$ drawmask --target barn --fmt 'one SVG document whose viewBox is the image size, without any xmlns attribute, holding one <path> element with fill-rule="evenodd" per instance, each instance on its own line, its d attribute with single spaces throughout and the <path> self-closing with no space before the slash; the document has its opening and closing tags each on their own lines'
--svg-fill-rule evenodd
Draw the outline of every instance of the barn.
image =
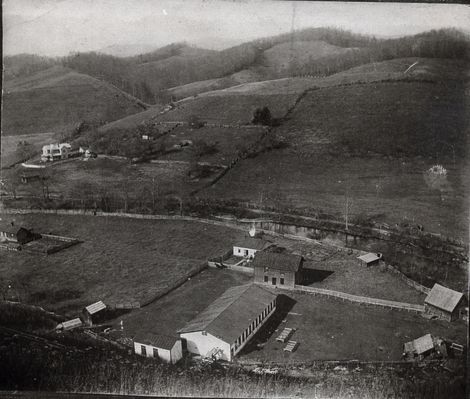
<svg viewBox="0 0 470 399">
<path fill-rule="evenodd" d="M 271 243 L 263 239 L 250 237 L 247 237 L 241 241 L 237 243 L 233 246 L 233 255 L 240 257 L 246 257 L 253 258 L 258 251 L 262 251 L 272 245 Z"/>
<path fill-rule="evenodd" d="M 427 334 L 412 341 L 411 341 L 404 344 L 404 356 L 410 359 L 414 359 L 416 356 L 420 359 L 429 354 L 434 350 L 434 342 L 431 334 Z"/>
<path fill-rule="evenodd" d="M 147 357 L 158 358 L 164 362 L 174 364 L 180 360 L 183 355 L 182 344 L 181 340 L 175 337 L 150 333 L 140 332 L 134 338 L 134 350 L 136 354 Z"/>
<path fill-rule="evenodd" d="M 425 311 L 430 314 L 444 320 L 451 321 L 458 319 L 460 309 L 463 305 L 464 301 L 464 297 L 462 293 L 450 289 L 436 283 L 424 301 L 425 305 Z"/>
<path fill-rule="evenodd" d="M 185 341 L 188 352 L 200 356 L 231 361 L 276 310 L 276 295 L 264 288 L 253 284 L 249 284 L 230 288 L 183 328 L 178 331 L 181 338 Z"/>
<path fill-rule="evenodd" d="M 254 270 L 254 283 L 265 284 L 280 287 L 294 288 L 295 284 L 300 284 L 302 280 L 302 265 L 303 259 L 300 255 L 280 253 L 270 252 L 258 252 L 255 257 L 252 263 Z"/>
</svg>

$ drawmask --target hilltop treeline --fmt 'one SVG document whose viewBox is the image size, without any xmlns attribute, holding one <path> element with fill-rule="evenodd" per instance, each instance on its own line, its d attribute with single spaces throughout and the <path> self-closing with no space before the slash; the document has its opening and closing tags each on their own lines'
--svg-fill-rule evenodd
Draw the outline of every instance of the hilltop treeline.
<svg viewBox="0 0 470 399">
<path fill-rule="evenodd" d="M 94 52 L 72 54 L 59 60 L 33 56 L 28 62 L 24 60 L 21 67 L 19 58 L 7 57 L 5 63 L 6 77 L 22 75 L 28 72 L 47 68 L 50 64 L 59 63 L 75 70 L 109 82 L 146 102 L 153 103 L 169 101 L 166 89 L 193 82 L 224 77 L 243 70 L 252 69 L 266 79 L 303 75 L 327 75 L 366 63 L 383 61 L 395 58 L 417 57 L 470 59 L 470 42 L 468 37 L 456 30 L 451 29 L 435 30 L 411 36 L 393 39 L 381 39 L 332 28 L 313 28 L 252 41 L 220 51 L 213 51 L 188 47 L 187 43 L 176 43 L 161 48 L 153 52 L 132 57 L 121 58 Z M 263 53 L 274 46 L 291 41 L 322 41 L 339 47 L 352 49 L 348 51 L 318 59 L 311 58 L 303 63 L 294 62 L 281 72 L 274 73 L 263 69 Z M 15 62 L 15 69 L 11 66 Z"/>
</svg>

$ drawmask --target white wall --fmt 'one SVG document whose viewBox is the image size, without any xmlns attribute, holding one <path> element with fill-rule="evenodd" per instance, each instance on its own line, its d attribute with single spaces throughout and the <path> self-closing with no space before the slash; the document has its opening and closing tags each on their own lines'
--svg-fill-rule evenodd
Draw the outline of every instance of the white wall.
<svg viewBox="0 0 470 399">
<path fill-rule="evenodd" d="M 181 340 L 177 340 L 171 350 L 171 363 L 173 363 L 173 364 L 180 360 L 183 356 L 182 346 L 182 342 Z"/>
<path fill-rule="evenodd" d="M 231 359 L 230 346 L 231 345 L 208 333 L 205 335 L 202 334 L 202 330 L 197 332 L 183 333 L 179 334 L 181 338 L 186 339 L 188 352 L 205 357 L 207 357 L 208 353 L 215 348 L 221 349 L 223 353 L 221 359 L 230 361 Z"/>
<path fill-rule="evenodd" d="M 247 256 L 250 257 L 254 257 L 254 256 L 257 251 L 258 250 L 253 249 L 240 247 L 234 246 L 233 249 L 233 255 L 236 256 L 243 257 Z M 248 255 L 245 255 L 245 251 L 248 251 Z"/>
<path fill-rule="evenodd" d="M 134 350 L 136 354 L 143 356 L 141 348 L 145 345 L 146 351 L 146 357 L 154 358 L 153 352 L 153 348 L 157 349 L 158 353 L 158 357 L 162 360 L 168 363 L 172 362 L 172 358 L 170 350 L 159 348 L 149 345 L 136 342 L 134 342 Z M 180 344 L 181 346 L 181 341 L 178 341 Z"/>
</svg>

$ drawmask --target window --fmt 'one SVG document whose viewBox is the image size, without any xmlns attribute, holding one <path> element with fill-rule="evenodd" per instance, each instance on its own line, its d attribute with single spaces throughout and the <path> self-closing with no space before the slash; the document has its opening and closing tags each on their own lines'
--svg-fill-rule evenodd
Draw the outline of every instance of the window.
<svg viewBox="0 0 470 399">
<path fill-rule="evenodd" d="M 145 345 L 141 345 L 141 353 L 143 356 L 147 356 L 146 346 Z"/>
<path fill-rule="evenodd" d="M 272 285 L 276 285 L 277 281 L 276 277 L 273 277 L 272 280 Z"/>
<path fill-rule="evenodd" d="M 153 356 L 154 358 L 158 358 L 158 349 L 154 347 L 153 350 Z"/>
<path fill-rule="evenodd" d="M 264 277 L 264 282 L 267 283 L 268 281 L 268 277 L 266 274 Z"/>
<path fill-rule="evenodd" d="M 280 279 L 280 285 L 284 285 L 284 279 L 282 276 Z"/>
</svg>

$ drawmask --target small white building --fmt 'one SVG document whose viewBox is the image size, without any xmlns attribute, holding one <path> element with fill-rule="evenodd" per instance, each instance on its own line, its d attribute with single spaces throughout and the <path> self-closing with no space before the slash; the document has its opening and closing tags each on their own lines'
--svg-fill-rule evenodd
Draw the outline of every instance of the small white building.
<svg viewBox="0 0 470 399">
<path fill-rule="evenodd" d="M 93 323 L 93 319 L 97 313 L 102 311 L 102 310 L 106 309 L 106 305 L 101 301 L 92 304 L 85 307 L 82 312 L 82 318 L 84 322 L 86 324 L 91 326 Z"/>
<path fill-rule="evenodd" d="M 43 162 L 59 160 L 66 159 L 70 157 L 72 150 L 72 146 L 68 143 L 62 143 L 58 144 L 50 144 L 42 146 L 42 152 L 41 159 Z"/>
<path fill-rule="evenodd" d="M 164 335 L 158 335 L 150 333 L 143 333 L 135 335 L 134 340 L 134 350 L 136 354 L 147 357 L 158 358 L 167 363 L 174 364 L 181 359 L 183 355 L 182 344 L 181 340 L 175 337 Z"/>
<path fill-rule="evenodd" d="M 234 357 L 247 343 L 276 310 L 276 295 L 267 289 L 254 284 L 249 284 L 241 286 L 233 287 L 228 290 L 178 332 L 181 338 L 185 340 L 188 352 L 207 358 L 212 358 L 232 361 Z"/>
<path fill-rule="evenodd" d="M 82 326 L 83 323 L 82 322 L 79 317 L 74 319 L 70 320 L 64 322 L 57 325 L 56 330 L 60 330 L 64 331 L 71 330 L 78 327 Z"/>
<path fill-rule="evenodd" d="M 246 238 L 239 242 L 233 245 L 233 256 L 253 258 L 255 256 L 256 252 L 264 250 L 273 244 L 262 239 L 250 237 L 246 237 Z"/>
<path fill-rule="evenodd" d="M 383 256 L 381 253 L 367 253 L 356 258 L 358 259 L 360 264 L 368 267 L 378 263 L 382 260 Z"/>
</svg>

